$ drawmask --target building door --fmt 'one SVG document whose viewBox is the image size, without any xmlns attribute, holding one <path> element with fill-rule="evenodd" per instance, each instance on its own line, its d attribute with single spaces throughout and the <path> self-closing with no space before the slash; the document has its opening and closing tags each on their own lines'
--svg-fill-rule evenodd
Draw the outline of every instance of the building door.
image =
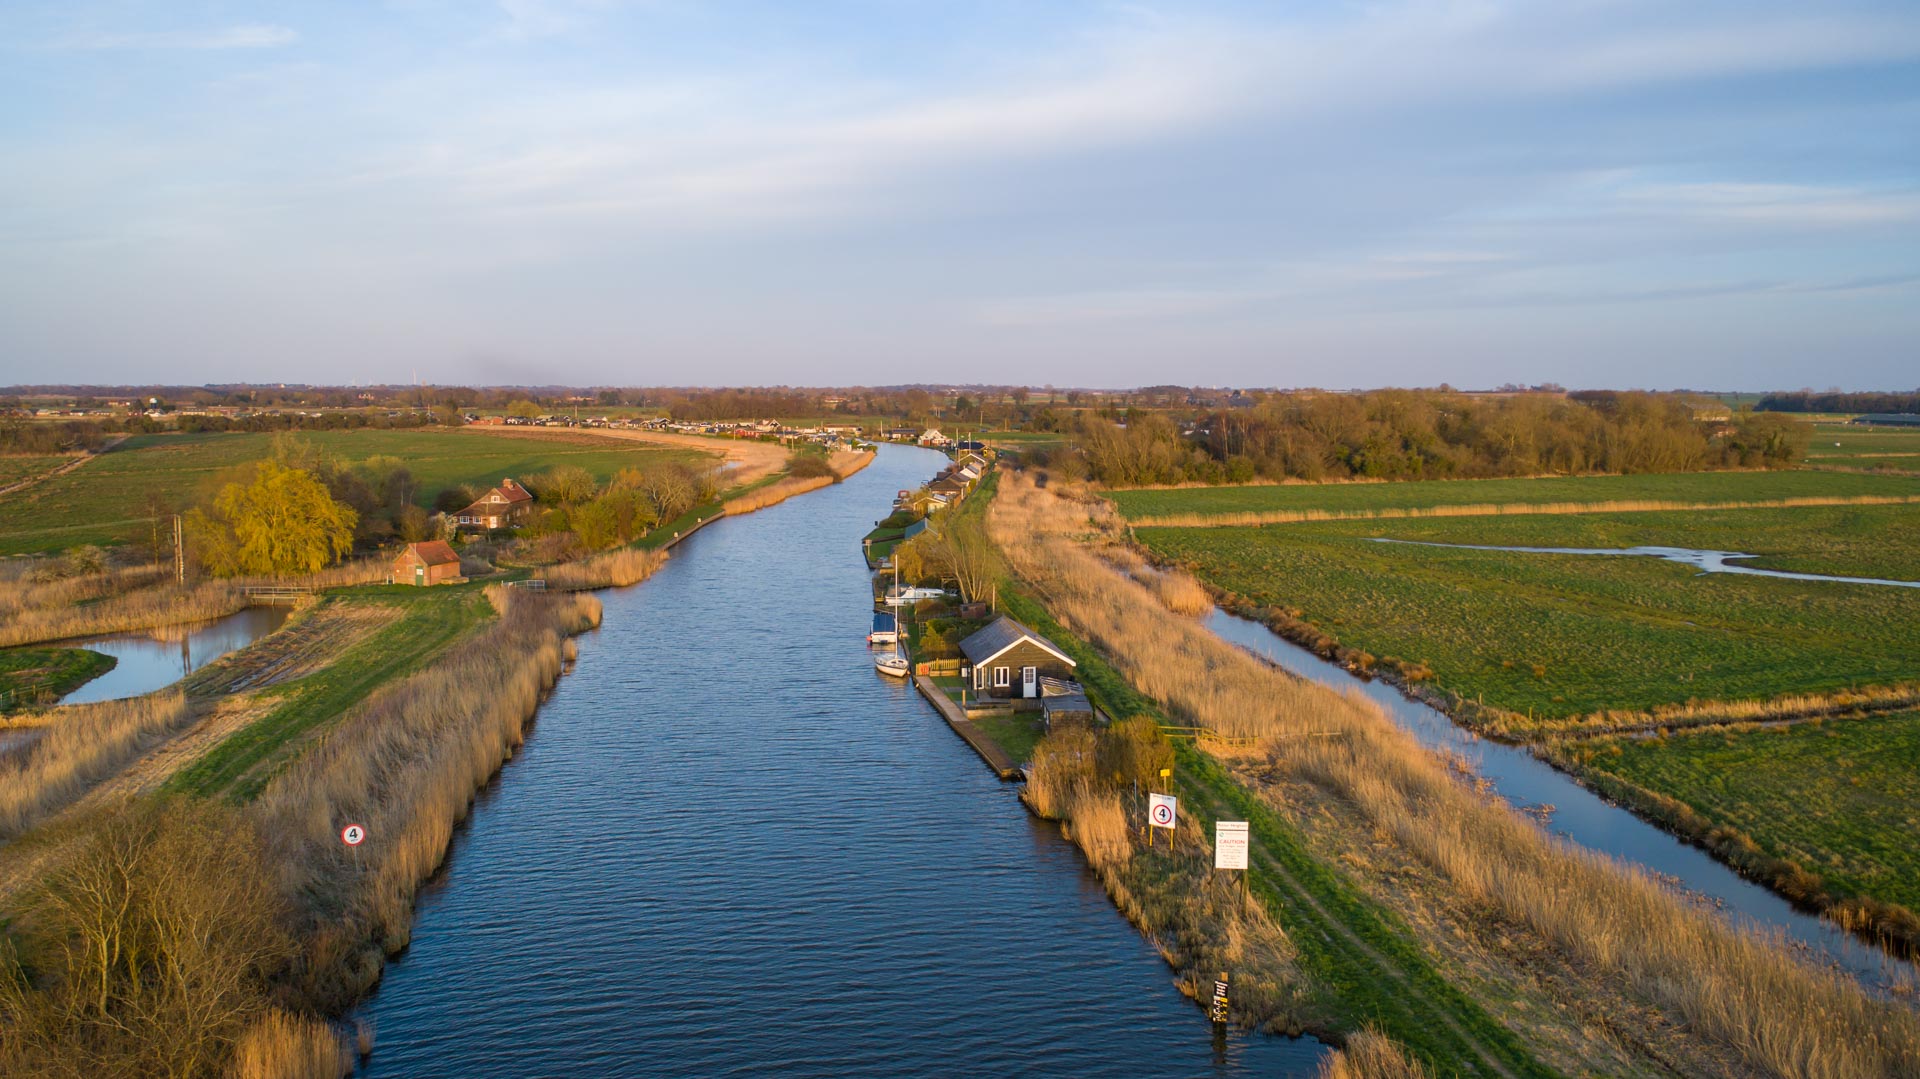
<svg viewBox="0 0 1920 1079">
<path fill-rule="evenodd" d="M 415 565 L 415 586 L 425 586 L 426 582 L 426 567 L 423 565 Z"/>
<path fill-rule="evenodd" d="M 1022 667 L 1022 696 L 1026 698 L 1033 698 L 1038 696 L 1038 682 L 1037 667 L 1031 666 Z"/>
</svg>

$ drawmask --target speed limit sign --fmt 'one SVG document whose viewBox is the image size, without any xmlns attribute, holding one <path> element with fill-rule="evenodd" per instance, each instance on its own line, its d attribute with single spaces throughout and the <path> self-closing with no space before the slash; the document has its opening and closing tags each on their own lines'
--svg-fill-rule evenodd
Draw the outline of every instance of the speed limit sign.
<svg viewBox="0 0 1920 1079">
<path fill-rule="evenodd" d="M 367 834 L 366 828 L 358 824 L 349 824 L 342 829 L 340 834 L 341 842 L 350 847 L 356 847 L 365 841 Z"/>
</svg>

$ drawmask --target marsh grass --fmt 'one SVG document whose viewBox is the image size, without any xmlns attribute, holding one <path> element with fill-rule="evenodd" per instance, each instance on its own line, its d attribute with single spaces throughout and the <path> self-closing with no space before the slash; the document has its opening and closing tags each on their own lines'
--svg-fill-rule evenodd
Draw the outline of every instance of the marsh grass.
<svg viewBox="0 0 1920 1079">
<path fill-rule="evenodd" d="M 668 559 L 664 551 L 626 547 L 606 552 L 578 561 L 548 567 L 539 572 L 550 590 L 568 591 L 627 586 L 647 579 Z"/>
<path fill-rule="evenodd" d="M 1600 502 L 1542 502 L 1494 503 L 1342 510 L 1309 509 L 1249 511 L 1217 513 L 1178 513 L 1142 516 L 1132 521 L 1138 527 L 1226 527 L 1333 521 L 1528 515 L 1563 515 L 1831 506 L 1899 505 L 1920 502 L 1920 495 L 1858 495 L 1854 496 L 1810 496 L 1754 501 L 1700 501 L 1624 500 Z"/>
<path fill-rule="evenodd" d="M 150 748 L 190 725 L 194 719 L 184 696 L 176 689 L 138 698 L 63 706 L 35 718 L 45 732 L 24 750 L 0 759 L 0 839 L 15 837 L 53 813 L 75 802 L 96 784 L 114 775 Z"/>
<path fill-rule="evenodd" d="M 1438 872 L 1453 888 L 1459 908 L 1505 917 L 1576 960 L 1618 979 L 1646 1002 L 1675 1014 L 1695 1033 L 1738 1055 L 1750 1071 L 1776 1075 L 1869 1076 L 1910 1073 L 1920 1058 L 1920 1019 L 1903 1007 L 1870 997 L 1848 978 L 1798 960 L 1769 937 L 1737 929 L 1672 893 L 1644 873 L 1551 837 L 1507 806 L 1485 800 L 1366 701 L 1289 677 L 1161 607 L 1142 586 L 1102 563 L 1081 541 L 1116 536 L 1121 526 L 1104 504 L 1038 488 L 1025 476 L 1007 476 L 990 517 L 996 540 L 1016 571 L 1045 595 L 1049 609 L 1071 629 L 1100 645 L 1131 684 L 1190 722 L 1227 734 L 1269 741 L 1271 766 L 1355 807 L 1374 835 L 1395 843 Z"/>
<path fill-rule="evenodd" d="M 810 477 L 784 477 L 767 485 L 754 488 L 726 501 L 724 505 L 725 512 L 732 514 L 749 513 L 772 506 L 796 496 L 828 486 L 839 481 L 836 476 L 814 476 Z"/>
<path fill-rule="evenodd" d="M 353 1069 L 353 1058 L 338 1032 L 326 1022 L 275 1008 L 255 1021 L 240 1038 L 235 1047 L 230 1079 L 340 1079 Z"/>
<path fill-rule="evenodd" d="M 414 895 L 443 858 L 454 827 L 466 815 L 474 795 L 522 742 L 526 725 L 572 655 L 567 636 L 599 624 L 600 604 L 589 595 L 543 595 L 493 586 L 486 593 L 501 615 L 491 626 L 457 645 L 432 666 L 380 691 L 331 729 L 299 762 L 267 786 L 254 809 L 275 846 L 273 862 L 284 872 L 283 891 L 303 898 L 305 957 L 295 979 L 302 996 L 318 1008 L 340 1008 L 363 994 L 378 977 L 383 955 L 402 949 L 409 938 Z M 360 851 L 349 851 L 338 842 L 338 829 L 349 820 L 365 825 L 371 837 Z"/>
<path fill-rule="evenodd" d="M 1372 1029 L 1365 1029 L 1347 1039 L 1347 1043 L 1324 1059 L 1317 1073 L 1318 1079 L 1426 1079 L 1430 1074 L 1424 1066 L 1408 1055 L 1388 1037 Z"/>
</svg>

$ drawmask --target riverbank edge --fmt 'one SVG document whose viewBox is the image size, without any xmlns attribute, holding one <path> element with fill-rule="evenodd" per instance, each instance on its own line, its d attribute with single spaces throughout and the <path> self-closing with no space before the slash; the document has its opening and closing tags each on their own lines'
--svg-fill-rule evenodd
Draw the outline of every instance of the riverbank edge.
<svg viewBox="0 0 1920 1079">
<path fill-rule="evenodd" d="M 1396 661 L 1381 660 L 1362 665 L 1356 659 L 1371 655 L 1343 645 L 1318 627 L 1200 579 L 1224 612 L 1258 623 L 1279 636 L 1362 679 L 1383 681 L 1410 701 L 1435 709 L 1461 730 L 1526 751 L 1608 803 L 1616 805 L 1679 840 L 1704 851 L 1747 881 L 1760 885 L 1804 913 L 1813 914 L 1896 957 L 1910 959 L 1920 955 L 1920 916 L 1900 905 L 1826 889 L 1822 877 L 1798 863 L 1767 852 L 1742 832 L 1710 820 L 1680 801 L 1616 777 L 1580 767 L 1567 753 L 1572 745 L 1586 739 L 1640 733 L 1660 727 L 1661 723 L 1591 729 L 1522 740 L 1478 725 L 1467 718 L 1475 703 L 1408 675 Z M 1765 721 L 1791 723 L 1820 719 L 1864 718 L 1907 710 L 1920 703 L 1920 686 L 1907 695 L 1869 704 L 1833 702 L 1827 706 Z M 1686 734 L 1706 734 L 1716 729 L 1753 724 L 1723 719 L 1683 724 Z M 1135 543 L 1149 559 L 1154 553 Z"/>
<path fill-rule="evenodd" d="M 916 689 L 933 707 L 954 731 L 977 753 L 990 769 L 1002 780 L 1016 781 L 1025 779 L 1024 770 L 1012 760 L 1011 754 L 977 725 L 966 718 L 963 711 L 926 675 L 913 675 L 913 681 Z"/>
</svg>

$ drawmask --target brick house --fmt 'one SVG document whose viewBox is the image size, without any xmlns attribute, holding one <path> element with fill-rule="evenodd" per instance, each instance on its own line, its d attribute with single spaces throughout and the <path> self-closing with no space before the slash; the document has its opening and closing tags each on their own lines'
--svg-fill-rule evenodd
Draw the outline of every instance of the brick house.
<svg viewBox="0 0 1920 1079">
<path fill-rule="evenodd" d="M 523 521 L 531 512 L 534 500 L 530 492 L 511 478 L 505 478 L 501 483 L 470 505 L 460 510 L 455 519 L 458 527 L 490 530 L 511 527 Z"/>
<path fill-rule="evenodd" d="M 1003 616 L 961 641 L 960 648 L 972 668 L 972 688 L 981 695 L 1002 698 L 1039 698 L 1042 677 L 1071 678 L 1077 664 L 1056 645 L 1011 618 Z"/>
<path fill-rule="evenodd" d="M 409 544 L 394 560 L 391 575 L 392 583 L 426 586 L 454 581 L 461 577 L 460 557 L 445 541 L 428 541 Z"/>
</svg>

